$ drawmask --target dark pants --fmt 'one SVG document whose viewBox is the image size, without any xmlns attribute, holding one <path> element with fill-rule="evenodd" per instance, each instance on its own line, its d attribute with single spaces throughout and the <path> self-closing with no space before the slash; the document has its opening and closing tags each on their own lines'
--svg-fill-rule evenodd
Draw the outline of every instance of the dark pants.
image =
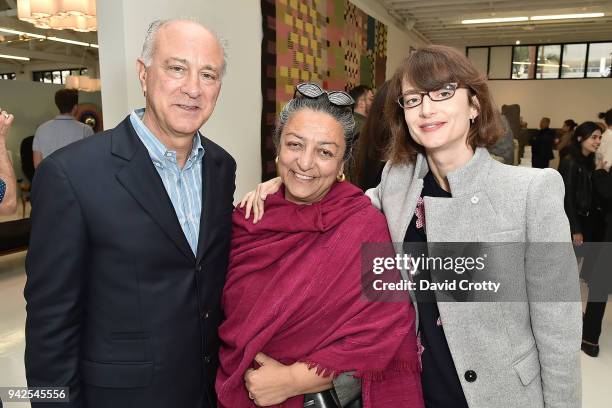
<svg viewBox="0 0 612 408">
<path fill-rule="evenodd" d="M 532 167 L 535 168 L 548 168 L 550 159 L 533 156 L 532 159 Z"/>
<path fill-rule="evenodd" d="M 602 322 L 604 315 L 606 306 L 606 302 L 587 302 L 586 310 L 583 317 L 583 330 L 582 339 L 593 344 L 598 344 L 598 343 L 602 328 Z"/>
</svg>

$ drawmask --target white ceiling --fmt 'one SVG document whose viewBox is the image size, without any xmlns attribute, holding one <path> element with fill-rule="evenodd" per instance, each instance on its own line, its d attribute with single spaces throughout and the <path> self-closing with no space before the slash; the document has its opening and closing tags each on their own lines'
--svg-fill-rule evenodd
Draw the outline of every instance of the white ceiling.
<svg viewBox="0 0 612 408">
<path fill-rule="evenodd" d="M 503 45 L 512 44 L 519 40 L 524 44 L 595 41 L 612 41 L 612 0 L 589 1 L 585 0 L 404 0 L 378 0 L 386 7 L 390 14 L 398 19 L 408 28 L 412 28 L 434 43 L 453 45 Z M 516 23 L 467 25 L 460 24 L 462 20 L 498 17 L 528 17 L 538 15 L 552 15 L 594 12 L 604 12 L 606 17 L 575 20 L 533 21 Z"/>
<path fill-rule="evenodd" d="M 431 42 L 459 46 L 490 45 L 504 45 L 513 44 L 518 40 L 525 44 L 593 41 L 612 41 L 612 0 L 403 0 L 378 0 L 388 11 L 394 17 L 408 28 L 414 30 Z M 24 38 L 0 32 L 0 53 L 31 57 L 30 63 L 45 62 L 59 62 L 75 64 L 90 64 L 98 59 L 98 49 L 71 45 L 46 40 L 42 41 Z M 68 30 L 41 30 L 16 19 L 16 0 L 0 0 L 0 26 L 50 36 L 54 36 L 91 43 L 97 43 L 97 33 L 80 33 Z M 556 14 L 583 13 L 586 12 L 603 12 L 607 15 L 602 18 L 515 23 L 472 25 L 462 25 L 460 20 L 495 17 L 508 17 Z M 22 64 L 22 62 L 2 59 L 1 64 Z"/>
</svg>

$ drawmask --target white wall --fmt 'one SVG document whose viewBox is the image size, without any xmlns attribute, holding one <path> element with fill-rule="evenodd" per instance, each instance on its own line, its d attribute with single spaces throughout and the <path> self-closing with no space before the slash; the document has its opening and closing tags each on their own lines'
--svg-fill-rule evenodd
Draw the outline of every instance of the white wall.
<svg viewBox="0 0 612 408">
<path fill-rule="evenodd" d="M 426 44 L 424 40 L 413 32 L 409 32 L 405 27 L 399 26 L 380 3 L 376 0 L 349 0 L 355 5 L 368 14 L 388 26 L 388 42 L 387 57 L 386 78 L 390 79 L 400 64 L 409 54 L 410 47 L 417 48 Z"/>
<path fill-rule="evenodd" d="M 137 78 L 135 64 L 149 23 L 156 19 L 192 17 L 214 30 L 228 41 L 228 68 L 214 113 L 202 130 L 205 135 L 228 150 L 238 162 L 236 198 L 241 197 L 261 180 L 260 138 L 261 100 L 260 78 L 261 42 L 262 41 L 260 1 L 253 0 L 234 2 L 222 0 L 183 0 L 178 3 L 165 0 L 136 0 L 132 1 L 106 0 L 97 4 L 98 22 L 98 39 L 100 47 L 100 68 L 102 83 L 102 97 L 105 128 L 115 127 L 132 109 L 144 106 L 144 100 Z"/>
<path fill-rule="evenodd" d="M 34 134 L 38 126 L 46 121 L 51 119 L 59 113 L 54 102 L 55 92 L 63 87 L 62 85 L 48 84 L 30 81 L 0 80 L 0 107 L 15 115 L 14 122 L 7 139 L 7 148 L 12 152 L 13 164 L 17 178 L 24 178 L 21 170 L 20 143 L 26 137 Z M 92 103 L 100 106 L 101 100 L 99 92 L 90 93 L 79 92 L 79 103 Z"/>
<path fill-rule="evenodd" d="M 521 108 L 521 115 L 531 128 L 537 128 L 541 118 L 546 116 L 551 118 L 551 127 L 559 128 L 563 125 L 563 121 L 570 118 L 579 123 L 589 120 L 597 120 L 597 113 L 612 108 L 612 79 L 564 79 L 562 80 L 492 80 L 488 81 L 495 103 L 500 107 L 504 104 L 519 104 Z"/>
</svg>

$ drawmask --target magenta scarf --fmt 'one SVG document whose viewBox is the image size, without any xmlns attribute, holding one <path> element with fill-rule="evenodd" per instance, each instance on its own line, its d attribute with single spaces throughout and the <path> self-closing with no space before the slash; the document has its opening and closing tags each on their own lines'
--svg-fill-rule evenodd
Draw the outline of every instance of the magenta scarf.
<svg viewBox="0 0 612 408">
<path fill-rule="evenodd" d="M 243 378 L 245 371 L 253 366 L 253 358 L 260 351 L 285 364 L 303 361 L 326 375 L 355 371 L 355 377 L 361 379 L 364 407 L 423 407 L 417 352 L 414 309 L 408 301 L 399 303 L 370 302 L 361 296 L 360 248 L 363 242 L 389 242 L 390 238 L 384 216 L 372 207 L 368 198 L 356 187 L 348 183 L 336 183 L 322 201 L 309 205 L 298 205 L 284 200 L 284 189 L 267 199 L 265 216 L 257 225 L 244 218 L 244 211 L 238 208 L 233 215 L 233 233 L 228 273 L 222 301 L 227 320 L 220 327 L 221 345 L 219 370 L 216 385 L 220 407 L 233 408 L 256 407 L 248 397 Z M 278 406 L 286 408 L 303 408 L 303 396 L 296 396 Z"/>
</svg>

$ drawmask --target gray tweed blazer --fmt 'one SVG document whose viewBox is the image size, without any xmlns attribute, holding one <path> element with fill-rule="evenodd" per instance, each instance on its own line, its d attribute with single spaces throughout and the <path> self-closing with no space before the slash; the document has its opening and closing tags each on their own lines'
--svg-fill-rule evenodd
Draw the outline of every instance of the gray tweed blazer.
<svg viewBox="0 0 612 408">
<path fill-rule="evenodd" d="M 540 294 L 555 286 L 575 300 L 580 298 L 577 265 L 571 245 L 561 245 L 566 251 L 559 249 L 547 254 L 526 250 L 522 243 L 523 252 L 503 261 L 498 265 L 516 265 L 511 268 L 504 268 L 504 274 L 511 274 L 514 282 L 522 282 L 526 302 L 438 302 L 443 327 L 464 393 L 470 408 L 577 408 L 581 406 L 580 344 L 581 340 L 581 307 L 578 301 L 542 301 Z M 469 163 L 448 175 L 452 198 L 425 197 L 425 217 L 428 242 L 478 242 L 497 243 L 570 242 L 570 229 L 563 205 L 564 187 L 561 176 L 553 169 L 536 169 L 504 165 L 492 159 L 486 149 L 478 148 Z M 366 192 L 373 204 L 385 214 L 393 241 L 402 242 L 414 212 L 428 169 L 426 157 L 419 155 L 415 164 L 385 165 L 380 185 Z"/>
</svg>

